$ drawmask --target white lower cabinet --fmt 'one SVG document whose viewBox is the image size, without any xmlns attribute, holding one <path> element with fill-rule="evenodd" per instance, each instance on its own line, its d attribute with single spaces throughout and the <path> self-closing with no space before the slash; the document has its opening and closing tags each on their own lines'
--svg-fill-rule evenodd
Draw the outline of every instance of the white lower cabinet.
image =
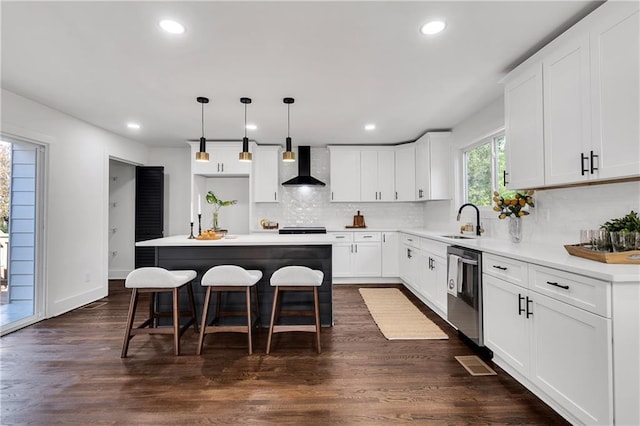
<svg viewBox="0 0 640 426">
<path fill-rule="evenodd" d="M 350 277 L 380 277 L 382 273 L 382 257 L 381 236 L 380 232 L 365 233 L 363 232 L 337 232 L 330 234 L 334 240 L 332 253 L 332 275 L 337 278 Z"/>
<path fill-rule="evenodd" d="M 535 393 L 565 415 L 574 423 L 597 424 L 613 424 L 612 359 L 612 320 L 556 299 L 532 290 L 535 284 L 531 280 L 517 285 L 495 275 L 485 257 L 483 280 L 483 313 L 485 345 L 494 352 L 494 361 L 521 380 Z M 573 291 L 572 286 L 562 281 L 551 281 L 552 285 L 569 293 Z M 538 268 L 549 269 L 535 265 L 524 265 L 529 267 L 529 277 L 536 279 L 534 273 Z M 570 274 L 573 282 L 580 282 L 580 275 Z M 491 263 L 499 262 L 499 258 L 491 256 Z M 600 286 L 607 287 L 611 283 L 601 282 Z"/>
<path fill-rule="evenodd" d="M 381 252 L 382 262 L 381 266 L 382 272 L 382 277 L 398 277 L 400 269 L 399 266 L 399 237 L 397 232 L 382 232 Z"/>
<path fill-rule="evenodd" d="M 401 234 L 400 278 L 413 293 L 442 318 L 446 319 L 447 313 L 447 281 L 446 244 L 423 238 L 414 237 L 407 234 Z"/>
</svg>

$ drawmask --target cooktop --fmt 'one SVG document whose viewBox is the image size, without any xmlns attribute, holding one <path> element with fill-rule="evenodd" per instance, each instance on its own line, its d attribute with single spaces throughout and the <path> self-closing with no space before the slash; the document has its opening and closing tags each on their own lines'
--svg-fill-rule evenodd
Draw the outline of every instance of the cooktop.
<svg viewBox="0 0 640 426">
<path fill-rule="evenodd" d="M 326 227 L 284 227 L 279 229 L 279 234 L 326 234 Z"/>
</svg>

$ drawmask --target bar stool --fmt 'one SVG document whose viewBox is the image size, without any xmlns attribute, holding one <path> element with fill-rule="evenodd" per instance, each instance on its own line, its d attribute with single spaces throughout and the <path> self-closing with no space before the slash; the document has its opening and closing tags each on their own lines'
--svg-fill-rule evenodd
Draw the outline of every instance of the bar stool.
<svg viewBox="0 0 640 426">
<path fill-rule="evenodd" d="M 256 283 L 264 276 L 260 270 L 247 270 L 241 267 L 233 265 L 219 265 L 209 269 L 202 278 L 201 285 L 207 287 L 203 310 L 197 353 L 201 355 L 205 334 L 228 332 L 246 333 L 248 337 L 248 352 L 252 355 L 252 335 L 251 330 L 253 325 L 252 320 L 251 287 L 255 292 L 256 317 L 260 319 L 258 293 Z M 220 301 L 222 292 L 245 292 L 246 298 L 246 311 L 222 311 Z M 246 315 L 247 325 L 215 325 L 216 319 L 226 316 L 240 316 Z M 210 300 L 212 292 L 217 292 L 215 316 L 210 325 L 206 325 Z"/>
<path fill-rule="evenodd" d="M 180 337 L 192 323 L 198 333 L 198 325 L 191 282 L 198 275 L 192 270 L 179 270 L 171 271 L 157 267 L 143 267 L 130 272 L 125 281 L 125 287 L 133 289 L 131 297 L 121 357 L 126 358 L 130 340 L 137 334 L 172 334 L 174 341 L 174 353 L 177 357 L 180 353 Z M 149 316 L 142 324 L 133 329 L 134 319 L 140 293 L 151 293 Z M 155 310 L 155 294 L 162 292 L 171 292 L 173 296 L 173 302 L 172 313 L 166 312 L 159 312 Z M 189 301 L 190 311 L 180 312 L 179 307 L 179 289 L 186 285 L 187 286 Z M 168 317 L 173 316 L 173 327 L 157 327 L 157 319 L 161 317 Z M 180 324 L 180 316 L 190 316 L 189 320 L 181 329 Z"/>
<path fill-rule="evenodd" d="M 321 353 L 320 334 L 320 330 L 321 326 L 320 321 L 318 288 L 322 283 L 324 275 L 322 271 L 315 270 L 302 266 L 287 266 L 281 268 L 274 272 L 270 279 L 270 283 L 275 289 L 266 353 L 270 353 L 272 337 L 273 333 L 296 331 L 311 332 L 316 333 L 316 342 L 317 352 Z M 293 292 L 310 291 L 313 290 L 314 306 L 313 310 L 307 310 L 281 311 L 281 293 L 286 292 Z M 280 325 L 276 324 L 280 316 L 314 316 L 315 320 L 313 325 L 302 324 L 286 325 Z"/>
</svg>

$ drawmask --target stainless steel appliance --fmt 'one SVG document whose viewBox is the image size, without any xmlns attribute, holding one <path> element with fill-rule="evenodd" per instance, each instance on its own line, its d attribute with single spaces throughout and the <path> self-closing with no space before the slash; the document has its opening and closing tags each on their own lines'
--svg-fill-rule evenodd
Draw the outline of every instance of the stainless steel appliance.
<svg viewBox="0 0 640 426">
<path fill-rule="evenodd" d="M 326 234 L 326 227 L 284 227 L 279 229 L 279 234 Z"/>
<path fill-rule="evenodd" d="M 463 247 L 450 245 L 447 249 L 448 264 L 447 291 L 447 315 L 448 321 L 452 324 L 465 336 L 480 347 L 484 346 L 483 336 L 482 307 L 482 266 L 481 252 Z"/>
</svg>

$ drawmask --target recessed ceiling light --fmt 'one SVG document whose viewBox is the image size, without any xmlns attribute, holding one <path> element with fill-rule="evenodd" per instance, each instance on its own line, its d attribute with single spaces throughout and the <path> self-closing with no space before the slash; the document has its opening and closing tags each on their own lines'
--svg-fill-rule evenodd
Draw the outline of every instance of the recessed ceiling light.
<svg viewBox="0 0 640 426">
<path fill-rule="evenodd" d="M 422 26 L 420 30 L 423 35 L 433 35 L 439 33 L 444 30 L 445 26 L 446 28 L 446 23 L 443 21 L 438 20 L 434 20 L 427 23 Z"/>
<path fill-rule="evenodd" d="M 171 20 L 162 20 L 159 22 L 159 26 L 165 31 L 172 34 L 181 34 L 185 32 L 185 27 L 181 24 L 175 21 Z"/>
<path fill-rule="evenodd" d="M 141 127 L 141 125 L 137 123 L 133 122 L 129 122 L 128 124 L 127 122 L 127 127 L 131 129 L 140 129 Z"/>
<path fill-rule="evenodd" d="M 364 127 L 365 130 L 370 131 L 375 130 L 376 126 L 375 124 L 366 124 Z"/>
<path fill-rule="evenodd" d="M 246 127 L 247 130 L 255 130 L 257 129 L 257 125 L 253 124 L 247 124 Z"/>
</svg>

